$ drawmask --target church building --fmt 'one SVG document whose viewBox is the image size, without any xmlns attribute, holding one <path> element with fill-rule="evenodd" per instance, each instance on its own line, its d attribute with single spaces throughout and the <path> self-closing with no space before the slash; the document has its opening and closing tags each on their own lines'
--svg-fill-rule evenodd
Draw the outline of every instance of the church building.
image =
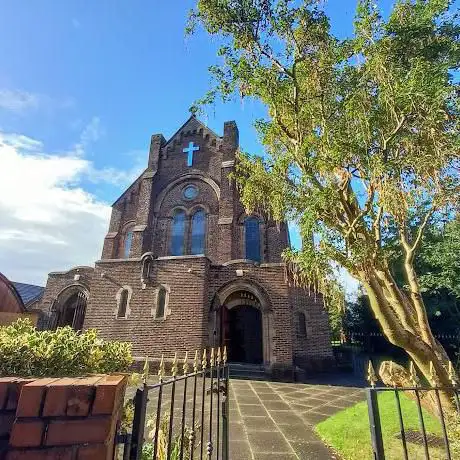
<svg viewBox="0 0 460 460">
<path fill-rule="evenodd" d="M 152 135 L 146 169 L 112 206 L 112 214 L 101 257 L 93 266 L 79 266 L 64 272 L 50 272 L 41 303 L 43 328 L 70 325 L 76 329 L 97 328 L 103 338 L 133 342 L 133 355 L 139 359 L 171 356 L 175 352 L 193 351 L 213 346 L 227 346 L 229 362 L 262 365 L 267 374 L 290 373 L 296 366 L 309 370 L 320 369 L 332 360 L 328 316 L 321 299 L 287 282 L 281 253 L 290 244 L 287 224 L 276 222 L 260 214 L 247 215 L 239 199 L 237 187 L 230 175 L 234 171 L 239 139 L 237 124 L 232 121 L 224 123 L 223 136 L 217 135 L 192 115 L 168 141 L 160 134 Z"/>
</svg>

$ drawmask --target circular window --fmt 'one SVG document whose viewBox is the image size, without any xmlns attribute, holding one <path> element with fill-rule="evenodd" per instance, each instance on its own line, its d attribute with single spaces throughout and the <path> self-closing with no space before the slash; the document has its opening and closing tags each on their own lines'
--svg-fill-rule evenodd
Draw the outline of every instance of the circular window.
<svg viewBox="0 0 460 460">
<path fill-rule="evenodd" d="M 189 185 L 185 187 L 183 191 L 183 197 L 188 200 L 190 200 L 195 199 L 198 195 L 198 189 L 196 186 L 192 185 Z"/>
</svg>

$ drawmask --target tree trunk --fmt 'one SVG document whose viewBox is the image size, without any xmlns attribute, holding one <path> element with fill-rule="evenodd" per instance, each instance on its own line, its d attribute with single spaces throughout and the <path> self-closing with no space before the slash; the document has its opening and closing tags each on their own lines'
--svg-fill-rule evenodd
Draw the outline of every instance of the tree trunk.
<svg viewBox="0 0 460 460">
<path fill-rule="evenodd" d="M 418 324 L 420 317 L 414 316 L 415 310 L 406 294 L 396 286 L 389 286 L 384 280 L 392 279 L 390 272 L 382 275 L 382 271 L 368 268 L 365 272 L 361 272 L 359 277 L 365 289 L 370 301 L 371 308 L 382 329 L 383 333 L 390 343 L 404 349 L 430 385 L 437 387 L 448 387 L 439 392 L 443 410 L 450 412 L 455 410 L 452 392 L 447 389 L 452 386 L 449 376 L 449 359 L 442 345 L 435 339 L 431 340 L 432 335 L 430 327 L 427 321 L 422 325 Z M 439 410 L 434 407 L 433 413 L 438 416 Z M 399 290 L 395 296 L 394 289 Z M 427 338 L 426 342 L 423 337 Z"/>
</svg>

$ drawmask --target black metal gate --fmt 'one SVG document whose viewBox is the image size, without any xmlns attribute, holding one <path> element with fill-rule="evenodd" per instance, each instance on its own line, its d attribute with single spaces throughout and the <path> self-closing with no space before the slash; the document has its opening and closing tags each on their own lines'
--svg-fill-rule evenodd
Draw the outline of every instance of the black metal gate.
<svg viewBox="0 0 460 460">
<path fill-rule="evenodd" d="M 144 370 L 144 385 L 136 391 L 134 398 L 134 414 L 131 433 L 125 433 L 119 437 L 119 442 L 124 443 L 123 452 L 123 460 L 153 459 L 182 460 L 205 459 L 228 460 L 229 427 L 228 423 L 229 407 L 228 389 L 229 381 L 229 374 L 226 348 L 209 351 L 204 350 L 199 363 L 199 356 L 196 351 L 193 362 L 193 371 L 189 372 L 190 363 L 187 352 L 180 364 L 176 354 L 171 364 L 170 377 L 166 378 L 165 360 L 162 356 L 159 366 L 157 383 L 148 384 L 151 379 L 146 378 L 148 371 Z"/>
<path fill-rule="evenodd" d="M 420 385 L 413 363 L 410 367 L 410 373 L 413 386 L 394 387 L 375 387 L 378 379 L 370 361 L 368 371 L 368 379 L 373 387 L 366 389 L 373 456 L 373 460 L 391 460 L 395 458 L 407 460 L 418 459 L 441 459 L 452 460 L 459 459 L 460 449 L 460 391 L 456 374 L 451 363 L 449 371 L 452 385 L 448 387 Z M 398 427 L 390 439 L 388 427 L 392 421 L 387 413 L 383 414 L 379 400 L 387 406 L 390 398 L 393 399 L 394 416 Z M 415 403 L 416 411 L 416 421 L 409 419 L 402 407 L 402 399 L 406 395 Z M 439 428 L 431 433 L 427 424 L 430 413 L 424 409 L 424 401 L 428 401 L 435 414 L 435 419 Z M 378 397 L 385 394 L 384 398 Z"/>
</svg>

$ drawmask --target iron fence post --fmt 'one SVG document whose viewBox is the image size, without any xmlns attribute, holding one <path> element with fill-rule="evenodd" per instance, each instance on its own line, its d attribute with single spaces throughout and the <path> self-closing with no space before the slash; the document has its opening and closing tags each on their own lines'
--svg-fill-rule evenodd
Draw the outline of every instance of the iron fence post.
<svg viewBox="0 0 460 460">
<path fill-rule="evenodd" d="M 142 453 L 144 438 L 144 431 L 146 412 L 148 397 L 148 389 L 145 382 L 142 389 L 137 389 L 135 397 L 135 406 L 133 423 L 131 445 L 130 460 L 140 460 Z"/>
<path fill-rule="evenodd" d="M 379 410 L 378 406 L 377 391 L 372 388 L 367 388 L 366 392 L 368 407 L 369 425 L 370 423 L 371 437 L 372 447 L 374 456 L 374 460 L 385 460 L 385 456 L 384 451 L 382 434 L 381 427 Z"/>
<path fill-rule="evenodd" d="M 229 371 L 227 363 L 224 369 L 225 377 L 225 396 L 222 402 L 222 460 L 229 460 L 229 405 Z"/>
</svg>

